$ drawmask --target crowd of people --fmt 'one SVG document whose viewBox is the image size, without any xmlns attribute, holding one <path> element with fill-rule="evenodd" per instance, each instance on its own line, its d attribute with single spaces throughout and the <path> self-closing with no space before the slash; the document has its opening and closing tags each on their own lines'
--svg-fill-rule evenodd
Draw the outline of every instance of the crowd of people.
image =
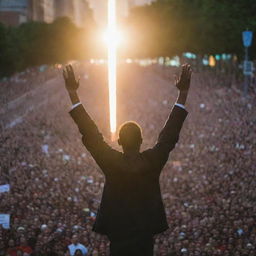
<svg viewBox="0 0 256 256">
<path fill-rule="evenodd" d="M 1 85 L 0 90 L 0 99 L 1 99 L 0 103 L 0 107 L 2 108 L 7 104 L 14 100 L 18 97 L 23 95 L 27 92 L 31 91 L 32 90 L 43 83 L 44 82 L 54 77 L 56 69 L 59 66 L 51 66 L 43 65 L 41 66 L 28 68 L 22 72 L 14 74 L 13 76 L 9 77 L 10 78 L 5 77 L 0 80 Z"/>
<path fill-rule="evenodd" d="M 210 70 L 198 73 L 193 72 L 191 90 L 186 107 L 189 115 L 182 129 L 179 141 L 160 177 L 162 195 L 170 228 L 163 233 L 155 236 L 154 256 L 176 255 L 201 256 L 223 255 L 228 256 L 254 256 L 256 252 L 256 157 L 255 152 L 256 141 L 255 130 L 256 120 L 255 95 L 251 91 L 247 98 L 243 98 L 234 79 L 230 87 L 223 86 L 228 81 L 221 81 Z M 9 128 L 1 127 L 0 142 L 1 167 L 0 184 L 10 184 L 10 191 L 0 193 L 0 213 L 11 214 L 10 229 L 5 229 L 0 224 L 0 255 L 14 256 L 19 255 L 43 256 L 50 255 L 80 255 L 105 256 L 109 255 L 109 245 L 108 238 L 91 231 L 100 201 L 104 183 L 104 176 L 82 144 L 78 129 L 68 114 L 71 104 L 66 93 L 61 73 L 56 69 L 49 72 L 54 77 L 45 94 L 37 93 L 27 107 L 33 103 L 34 108 L 22 117 L 22 121 Z M 144 140 L 142 150 L 153 146 L 178 94 L 172 81 L 168 81 L 159 67 L 140 67 L 134 64 L 121 64 L 118 74 L 118 125 L 127 120 L 134 120 L 142 126 Z M 107 71 L 105 65 L 90 65 L 83 63 L 77 63 L 74 68 L 80 80 L 79 94 L 83 104 L 106 138 L 113 147 L 118 148 L 117 142 L 110 142 L 109 125 Z M 170 75 L 176 73 L 177 69 L 167 68 Z M 23 96 L 18 89 L 17 97 Z M 37 82 L 33 77 L 32 87 Z M 7 115 L 8 111 L 1 114 Z M 3 107 L 8 104 L 7 100 Z"/>
</svg>

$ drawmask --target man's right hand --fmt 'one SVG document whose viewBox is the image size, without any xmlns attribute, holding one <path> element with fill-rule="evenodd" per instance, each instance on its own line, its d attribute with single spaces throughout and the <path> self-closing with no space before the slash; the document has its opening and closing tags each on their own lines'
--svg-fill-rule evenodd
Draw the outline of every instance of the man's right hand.
<svg viewBox="0 0 256 256">
<path fill-rule="evenodd" d="M 63 72 L 63 76 L 65 81 L 65 86 L 69 93 L 73 93 L 76 92 L 79 86 L 79 80 L 76 80 L 74 72 L 72 65 L 68 65 L 64 68 Z"/>
</svg>

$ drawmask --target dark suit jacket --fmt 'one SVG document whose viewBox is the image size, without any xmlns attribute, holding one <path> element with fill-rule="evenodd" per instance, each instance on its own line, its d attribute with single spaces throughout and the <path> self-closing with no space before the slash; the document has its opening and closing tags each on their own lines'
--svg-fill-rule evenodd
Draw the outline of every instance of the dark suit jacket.
<svg viewBox="0 0 256 256">
<path fill-rule="evenodd" d="M 82 105 L 80 105 L 69 112 L 77 125 L 82 136 L 83 143 L 103 172 L 105 176 L 105 184 L 101 202 L 93 228 L 93 231 L 103 234 L 116 234 L 131 230 L 139 230 L 149 232 L 153 234 L 159 233 L 165 231 L 168 227 L 160 190 L 159 179 L 160 173 L 168 159 L 169 153 L 175 146 L 179 138 L 179 134 L 183 123 L 187 115 L 187 111 L 178 106 L 174 106 L 168 119 L 158 138 L 156 145 L 152 148 L 140 153 L 136 153 L 128 155 L 115 150 L 106 143 L 94 122 L 89 116 Z"/>
</svg>

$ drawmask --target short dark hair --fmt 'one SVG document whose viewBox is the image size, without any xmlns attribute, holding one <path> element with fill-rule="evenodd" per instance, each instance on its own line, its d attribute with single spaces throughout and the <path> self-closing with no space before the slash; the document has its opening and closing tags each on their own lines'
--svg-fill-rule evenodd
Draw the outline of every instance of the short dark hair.
<svg viewBox="0 0 256 256">
<path fill-rule="evenodd" d="M 119 144 L 121 144 L 124 148 L 129 150 L 133 150 L 137 149 L 140 145 L 142 141 L 142 131 L 140 125 L 133 121 L 128 121 L 121 125 L 121 126 L 119 129 Z"/>
<path fill-rule="evenodd" d="M 83 255 L 83 253 L 81 249 L 76 249 L 74 255 L 78 255 L 76 254 L 80 255 Z M 81 254 L 78 254 L 79 253 Z"/>
</svg>

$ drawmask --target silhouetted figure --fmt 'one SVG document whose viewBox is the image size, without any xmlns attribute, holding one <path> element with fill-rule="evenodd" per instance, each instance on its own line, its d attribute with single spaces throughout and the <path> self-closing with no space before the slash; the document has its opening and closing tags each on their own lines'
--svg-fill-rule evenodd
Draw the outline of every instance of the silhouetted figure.
<svg viewBox="0 0 256 256">
<path fill-rule="evenodd" d="M 175 146 L 179 138 L 179 134 L 187 114 L 184 106 L 186 101 L 190 85 L 191 71 L 190 65 L 185 64 L 182 68 L 182 72 L 180 78 L 175 80 L 175 84 L 179 91 L 179 95 L 176 104 L 172 109 L 169 117 L 159 136 L 156 146 L 140 153 L 140 147 L 142 143 L 142 136 L 141 129 L 137 123 L 133 122 L 128 122 L 121 126 L 118 142 L 123 148 L 123 153 L 115 150 L 106 143 L 94 122 L 90 117 L 80 102 L 77 92 L 79 83 L 76 79 L 71 65 L 67 66 L 63 73 L 67 90 L 73 105 L 70 115 L 77 125 L 82 136 L 83 143 L 87 149 L 91 154 L 105 175 L 105 184 L 101 202 L 93 228 L 95 232 L 107 235 L 110 240 L 110 246 L 111 256 L 153 256 L 153 235 L 165 231 L 168 227 L 160 190 L 159 179 L 160 173 L 168 159 L 169 153 Z"/>
</svg>

